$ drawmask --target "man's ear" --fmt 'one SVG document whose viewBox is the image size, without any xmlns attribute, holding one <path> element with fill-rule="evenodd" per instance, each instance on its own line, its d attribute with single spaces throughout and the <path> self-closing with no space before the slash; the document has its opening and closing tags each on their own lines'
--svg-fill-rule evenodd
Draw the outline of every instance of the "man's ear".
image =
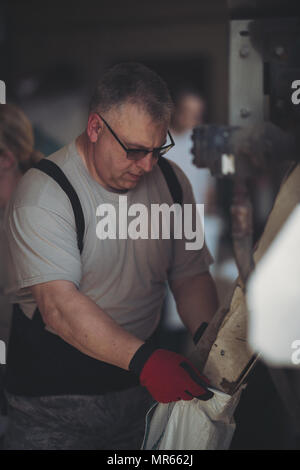
<svg viewBox="0 0 300 470">
<path fill-rule="evenodd" d="M 0 173 L 1 173 L 14 168 L 15 167 L 17 162 L 15 157 L 11 151 L 7 150 L 0 153 Z"/>
<path fill-rule="evenodd" d="M 91 113 L 89 116 L 88 120 L 87 129 L 87 134 L 91 143 L 96 143 L 103 127 L 103 123 L 96 113 Z"/>
</svg>

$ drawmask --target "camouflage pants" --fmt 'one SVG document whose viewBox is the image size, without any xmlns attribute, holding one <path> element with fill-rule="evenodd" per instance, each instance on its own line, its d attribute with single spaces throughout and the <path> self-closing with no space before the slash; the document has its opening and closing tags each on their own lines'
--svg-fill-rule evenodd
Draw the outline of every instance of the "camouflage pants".
<svg viewBox="0 0 300 470">
<path fill-rule="evenodd" d="M 9 423 L 7 432 L 4 441 L 4 449 L 37 449 L 53 450 L 64 449 L 82 450 L 87 449 L 126 450 L 139 449 L 143 440 L 146 413 L 153 400 L 145 388 L 139 386 L 122 391 L 114 392 L 103 395 L 91 396 L 79 396 L 75 395 L 65 396 L 27 397 L 13 395 L 7 393 Z"/>
</svg>

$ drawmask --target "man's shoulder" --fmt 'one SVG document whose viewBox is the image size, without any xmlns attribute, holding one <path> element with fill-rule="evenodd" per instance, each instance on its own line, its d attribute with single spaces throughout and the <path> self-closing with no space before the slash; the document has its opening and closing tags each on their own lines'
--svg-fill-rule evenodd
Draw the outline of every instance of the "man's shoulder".
<svg viewBox="0 0 300 470">
<path fill-rule="evenodd" d="M 189 180 L 185 173 L 184 172 L 179 166 L 179 165 L 170 159 L 163 157 L 168 163 L 172 168 L 176 176 L 178 181 L 180 184 L 182 188 L 182 190 L 185 190 L 186 186 L 190 184 Z M 154 171 L 152 176 L 156 178 L 158 173 L 162 175 L 163 179 L 160 180 L 162 181 L 164 180 L 163 184 L 167 184 L 166 183 L 165 179 L 162 174 L 161 168 L 160 170 L 159 165 L 156 165 L 155 172 Z"/>
<path fill-rule="evenodd" d="M 54 208 L 57 203 L 57 195 L 58 187 L 54 179 L 50 177 L 38 169 L 36 168 L 31 168 L 23 175 L 16 189 L 13 199 L 13 207 L 32 206 L 43 206 L 51 208 L 52 204 Z M 67 166 L 70 159 L 70 145 L 66 145 L 46 158 L 54 162 L 64 171 L 65 167 Z"/>
<path fill-rule="evenodd" d="M 147 190 L 151 200 L 160 203 L 166 202 L 173 205 L 174 201 L 172 194 L 179 195 L 177 185 L 169 171 L 164 171 L 157 163 L 152 171 L 145 175 L 144 184 L 137 189 L 137 193 L 144 188 Z M 180 167 L 175 163 L 170 160 L 163 157 L 168 163 L 174 172 L 182 192 L 182 197 L 180 197 L 182 202 L 186 199 L 186 195 L 191 192 L 191 187 L 188 179 Z"/>
<path fill-rule="evenodd" d="M 54 153 L 46 157 L 47 159 L 52 161 L 58 165 L 62 170 L 66 170 L 66 166 L 67 166 L 75 160 L 71 158 L 73 157 L 76 152 L 76 146 L 75 141 L 72 141 L 72 142 L 64 146 L 58 150 Z"/>
</svg>

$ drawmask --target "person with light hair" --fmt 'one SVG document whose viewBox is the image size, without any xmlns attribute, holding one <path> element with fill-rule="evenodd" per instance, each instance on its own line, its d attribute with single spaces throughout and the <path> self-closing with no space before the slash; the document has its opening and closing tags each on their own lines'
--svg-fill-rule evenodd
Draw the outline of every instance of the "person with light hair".
<svg viewBox="0 0 300 470">
<path fill-rule="evenodd" d="M 11 198 L 13 192 L 16 187 L 18 182 L 23 174 L 42 158 L 42 154 L 34 149 L 34 136 L 32 126 L 29 120 L 20 108 L 12 104 L 1 104 L 0 107 L 0 257 L 1 261 L 0 266 L 0 339 L 5 342 L 8 338 L 10 318 L 10 308 L 7 297 L 3 293 L 3 286 L 6 273 L 5 253 L 6 251 L 3 235 L 3 228 L 4 212 Z"/>
<path fill-rule="evenodd" d="M 34 149 L 34 136 L 32 127 L 29 120 L 20 108 L 12 104 L 1 104 L 0 107 L 0 209 L 4 209 L 8 202 L 19 180 L 24 173 L 42 158 L 42 154 Z"/>
<path fill-rule="evenodd" d="M 22 175 L 37 162 L 41 159 L 42 154 L 34 149 L 34 138 L 32 126 L 29 120 L 20 108 L 12 104 L 1 104 L 0 107 L 0 340 L 4 353 L 8 342 L 10 327 L 12 310 L 8 296 L 4 294 L 4 284 L 7 274 L 7 262 L 6 257 L 7 247 L 4 236 L 4 214 L 13 193 Z M 6 425 L 6 418 L 0 415 L 0 437 L 3 433 Z M 4 408 L 4 400 L 0 400 L 0 408 Z M 1 357 L 0 362 L 1 364 L 5 363 L 5 358 Z M 0 392 L 1 390 L 1 377 L 0 375 Z"/>
</svg>

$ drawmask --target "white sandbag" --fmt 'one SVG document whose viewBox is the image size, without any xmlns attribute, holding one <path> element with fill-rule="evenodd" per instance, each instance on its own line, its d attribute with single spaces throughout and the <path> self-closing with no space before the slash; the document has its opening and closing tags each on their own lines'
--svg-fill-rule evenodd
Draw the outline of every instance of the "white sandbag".
<svg viewBox="0 0 300 470">
<path fill-rule="evenodd" d="M 155 404 L 147 413 L 145 434 L 142 449 L 147 450 L 224 450 L 229 448 L 235 429 L 235 423 L 233 415 L 239 400 L 242 389 L 241 388 L 232 396 L 211 388 L 215 395 L 209 401 L 203 401 L 196 399 L 189 401 L 180 401 L 167 404 Z"/>
</svg>

